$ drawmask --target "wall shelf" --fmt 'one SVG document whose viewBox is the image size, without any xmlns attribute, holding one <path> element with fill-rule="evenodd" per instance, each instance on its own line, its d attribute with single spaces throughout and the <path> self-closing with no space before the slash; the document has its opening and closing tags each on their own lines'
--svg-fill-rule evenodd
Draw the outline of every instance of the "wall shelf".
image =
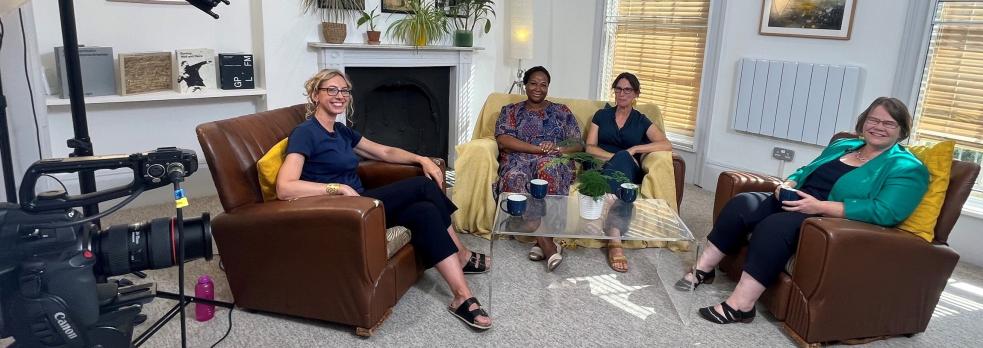
<svg viewBox="0 0 983 348">
<path fill-rule="evenodd" d="M 266 90 L 261 88 L 253 89 L 227 90 L 213 90 L 201 93 L 181 93 L 174 91 L 166 91 L 137 94 L 123 96 L 117 95 L 98 96 L 85 98 L 85 104 L 92 104 L 118 103 L 156 101 L 196 99 L 230 97 L 253 96 L 262 96 L 266 95 Z M 46 103 L 47 107 L 58 106 L 67 106 L 71 103 L 69 99 L 63 99 L 58 96 L 47 96 Z"/>
</svg>

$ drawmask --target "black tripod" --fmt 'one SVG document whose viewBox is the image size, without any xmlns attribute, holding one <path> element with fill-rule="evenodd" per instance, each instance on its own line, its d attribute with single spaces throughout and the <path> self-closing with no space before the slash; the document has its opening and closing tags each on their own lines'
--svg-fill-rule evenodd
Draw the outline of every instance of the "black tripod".
<svg viewBox="0 0 983 348">
<path fill-rule="evenodd" d="M 175 315 L 180 314 L 181 328 L 181 341 L 182 347 L 186 347 L 186 326 L 185 307 L 192 302 L 219 306 L 233 310 L 235 304 L 226 302 L 199 298 L 194 296 L 185 296 L 184 291 L 184 273 L 185 249 L 183 207 L 182 203 L 176 199 L 176 226 L 178 237 L 177 261 L 179 274 L 178 279 L 178 294 L 158 291 L 156 294 L 158 298 L 164 298 L 179 301 L 166 314 L 155 322 L 133 342 L 133 347 L 139 347 L 170 321 Z M 184 197 L 180 184 L 184 180 L 183 169 L 179 165 L 168 169 L 168 177 L 172 180 L 176 197 Z"/>
</svg>

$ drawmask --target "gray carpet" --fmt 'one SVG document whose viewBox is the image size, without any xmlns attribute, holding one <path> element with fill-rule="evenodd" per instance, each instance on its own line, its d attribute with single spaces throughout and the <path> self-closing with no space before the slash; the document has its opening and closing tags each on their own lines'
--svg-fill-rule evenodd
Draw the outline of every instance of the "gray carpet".
<svg viewBox="0 0 983 348">
<path fill-rule="evenodd" d="M 764 309 L 753 323 L 721 326 L 706 322 L 696 316 L 696 308 L 723 301 L 735 285 L 721 276 L 716 283 L 702 287 L 694 294 L 674 292 L 670 285 L 679 278 L 680 256 L 664 250 L 626 250 L 631 269 L 627 274 L 618 274 L 607 267 L 601 249 L 579 249 L 566 251 L 564 263 L 553 273 L 546 273 L 542 262 L 526 260 L 527 245 L 512 241 L 495 243 L 495 271 L 488 275 L 472 275 L 468 278 L 475 293 L 492 313 L 495 328 L 483 333 L 473 332 L 444 310 L 450 299 L 449 290 L 435 271 L 431 270 L 400 300 L 392 315 L 372 338 L 365 339 L 355 336 L 351 327 L 272 314 L 234 310 L 232 334 L 219 345 L 225 347 L 324 347 L 373 345 L 444 346 L 478 345 L 551 346 L 738 346 L 792 346 L 791 342 L 779 325 Z M 896 338 L 872 343 L 867 346 L 915 347 L 930 346 L 965 347 L 976 346 L 983 338 L 979 323 L 983 318 L 983 268 L 960 263 L 926 332 L 910 338 Z M 683 218 L 694 233 L 702 239 L 709 230 L 713 194 L 694 186 L 687 186 L 682 206 Z M 223 335 L 228 325 L 228 310 L 219 308 L 213 320 L 202 323 L 193 320 L 193 311 L 189 311 L 188 339 L 190 347 L 208 347 Z M 215 280 L 217 299 L 231 301 L 231 294 L 216 257 L 211 263 L 200 260 L 188 263 L 185 288 L 192 292 L 194 280 L 201 274 L 209 274 Z M 128 223 L 168 215 L 168 205 L 122 211 L 112 216 L 109 223 Z M 176 347 L 180 336 L 176 318 L 144 345 L 150 347 Z M 216 197 L 192 198 L 192 206 L 186 210 L 187 217 L 207 210 L 216 215 L 221 209 Z M 148 272 L 161 290 L 175 291 L 177 268 Z M 144 307 L 152 322 L 172 306 L 174 301 L 159 299 Z M 488 241 L 465 235 L 463 241 L 481 252 L 489 250 Z M 303 286 L 303 278 L 283 286 Z M 147 329 L 147 323 L 136 328 L 137 334 Z M 489 284 L 494 284 L 492 298 L 488 297 Z"/>
</svg>

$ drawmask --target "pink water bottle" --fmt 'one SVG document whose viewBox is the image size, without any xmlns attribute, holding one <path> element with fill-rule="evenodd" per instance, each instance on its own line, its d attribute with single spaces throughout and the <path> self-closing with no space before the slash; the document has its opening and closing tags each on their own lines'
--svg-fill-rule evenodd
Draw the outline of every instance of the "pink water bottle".
<svg viewBox="0 0 983 348">
<path fill-rule="evenodd" d="M 208 275 L 201 275 L 198 279 L 195 289 L 195 296 L 199 298 L 210 300 L 214 300 L 214 284 Z M 214 316 L 215 310 L 215 306 L 210 304 L 196 303 L 195 306 L 195 319 L 200 322 L 208 321 Z"/>
</svg>

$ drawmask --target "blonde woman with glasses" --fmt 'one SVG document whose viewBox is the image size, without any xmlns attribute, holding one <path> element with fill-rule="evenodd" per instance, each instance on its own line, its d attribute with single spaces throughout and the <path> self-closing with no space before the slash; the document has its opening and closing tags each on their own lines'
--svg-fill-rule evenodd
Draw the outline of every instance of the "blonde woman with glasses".
<svg viewBox="0 0 983 348">
<path fill-rule="evenodd" d="M 470 251 L 461 243 L 451 225 L 451 215 L 457 208 L 441 190 L 444 178 L 441 169 L 429 158 L 373 142 L 337 120 L 337 116 L 350 109 L 352 85 L 346 75 L 336 70 L 325 69 L 320 71 L 306 82 L 306 91 L 309 99 L 308 120 L 298 125 L 289 136 L 286 157 L 278 175 L 276 187 L 278 199 L 285 200 L 320 195 L 365 196 L 375 198 L 383 202 L 387 227 L 404 226 L 411 231 L 411 243 L 426 268 L 435 267 L 450 287 L 453 297 L 448 309 L 454 316 L 477 329 L 491 328 L 491 319 L 472 294 L 464 277 L 464 273 L 481 273 L 489 270 L 489 260 L 485 255 Z M 421 166 L 425 175 L 408 179 L 365 191 L 357 174 L 359 157 L 372 160 Z"/>
</svg>

